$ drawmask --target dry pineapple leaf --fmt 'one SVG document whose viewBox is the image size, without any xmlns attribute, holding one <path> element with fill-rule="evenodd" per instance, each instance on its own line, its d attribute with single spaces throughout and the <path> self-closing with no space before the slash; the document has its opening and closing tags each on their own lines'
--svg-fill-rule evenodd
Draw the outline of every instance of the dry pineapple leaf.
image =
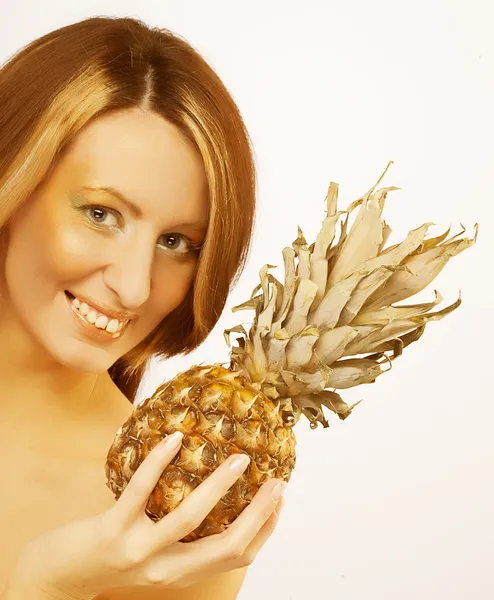
<svg viewBox="0 0 494 600">
<path fill-rule="evenodd" d="M 332 372 L 327 387 L 339 389 L 346 389 L 357 385 L 374 382 L 377 377 L 384 372 L 381 369 L 381 363 L 367 358 L 353 358 L 340 360 L 332 364 Z"/>
<path fill-rule="evenodd" d="M 273 275 L 269 273 L 268 276 L 268 281 L 276 287 L 277 291 L 276 299 L 275 314 L 280 310 L 282 303 L 284 291 L 284 287 L 280 281 Z"/>
<path fill-rule="evenodd" d="M 316 428 L 318 422 L 322 424 L 324 428 L 330 427 L 321 408 L 321 403 L 316 401 L 313 396 L 298 396 L 292 399 L 293 403 L 296 407 L 309 421 L 312 429 Z"/>
<path fill-rule="evenodd" d="M 263 310 L 267 310 L 266 309 L 270 301 L 268 271 L 269 268 L 275 268 L 274 266 L 269 264 L 265 264 L 260 270 L 259 274 L 261 281 L 261 285 L 263 292 Z"/>
<path fill-rule="evenodd" d="M 299 280 L 310 279 L 310 259 L 311 253 L 309 249 L 300 247 L 297 253 L 298 261 L 296 269 L 296 274 Z"/>
<path fill-rule="evenodd" d="M 453 311 L 461 305 L 461 291 L 460 289 L 458 298 L 455 302 L 448 306 L 438 311 L 422 315 L 418 315 L 410 317 L 409 318 L 417 323 L 421 325 L 426 323 L 431 320 L 440 320 L 445 316 Z"/>
<path fill-rule="evenodd" d="M 255 310 L 256 316 L 258 318 L 263 308 L 264 298 L 264 294 L 260 294 L 240 304 L 232 307 L 231 312 L 237 312 L 243 310 Z M 272 274 L 268 273 L 267 276 L 268 281 L 276 286 L 277 290 L 276 305 L 276 311 L 279 311 L 281 304 L 284 291 L 283 285 Z M 260 283 L 256 288 L 256 290 L 262 289 Z"/>
<path fill-rule="evenodd" d="M 337 221 L 338 221 L 342 212 L 339 212 L 325 218 L 320 231 L 316 238 L 313 251 L 310 257 L 310 278 L 319 288 L 314 301 L 314 307 L 318 304 L 324 295 L 328 276 L 328 262 L 326 258 L 327 251 L 334 239 Z"/>
<path fill-rule="evenodd" d="M 313 346 L 319 337 L 319 332 L 316 327 L 308 326 L 299 333 L 292 337 L 286 347 L 287 368 L 290 370 L 299 370 L 311 359 Z"/>
<path fill-rule="evenodd" d="M 319 306 L 309 313 L 307 320 L 308 324 L 317 326 L 324 329 L 331 329 L 335 327 L 340 317 L 341 312 L 349 300 L 353 291 L 361 280 L 370 273 L 367 271 L 361 270 L 361 271 L 353 273 L 329 288 Z"/>
<path fill-rule="evenodd" d="M 390 161 L 383 173 L 367 193 L 350 204 L 346 210 L 341 212 L 346 213 L 346 218 L 341 228 L 341 234 L 338 243 L 335 247 L 336 258 L 335 263 L 339 261 L 348 237 L 346 232 L 350 215 L 358 206 L 362 206 L 356 221 L 352 226 L 352 230 L 355 230 L 359 221 L 363 218 L 365 211 L 368 199 L 371 198 L 374 191 L 386 174 L 393 161 Z M 393 186 L 379 190 L 380 197 L 378 198 L 379 212 L 382 213 L 387 192 L 393 190 L 399 190 L 399 188 Z M 339 280 L 336 275 L 332 276 L 334 265 L 330 272 L 330 277 L 334 277 L 328 283 L 334 283 Z M 382 230 L 380 235 L 382 243 Z M 344 274 L 339 276 L 340 280 Z"/>
<path fill-rule="evenodd" d="M 403 262 L 422 242 L 430 226 L 435 224 L 430 221 L 415 229 L 410 231 L 404 241 L 392 248 L 388 249 L 381 254 L 358 265 L 358 269 L 368 269 L 370 272 L 380 266 L 396 266 Z"/>
<path fill-rule="evenodd" d="M 451 229 L 451 225 L 447 230 L 447 231 L 439 236 L 427 239 L 425 239 L 423 243 L 417 250 L 412 253 L 412 255 L 422 253 L 439 245 L 445 240 Z M 456 234 L 446 241 L 446 244 L 450 243 L 458 237 L 465 233 L 466 229 L 461 223 L 462 231 Z"/>
<path fill-rule="evenodd" d="M 254 380 L 260 380 L 268 369 L 268 363 L 262 340 L 263 333 L 266 332 L 260 328 L 256 328 L 253 333 L 252 342 L 253 345 L 252 360 L 254 368 L 252 375 Z"/>
<path fill-rule="evenodd" d="M 435 306 L 441 303 L 444 299 L 438 291 L 434 289 L 435 295 L 435 300 L 431 302 L 408 305 L 386 307 L 373 311 L 364 311 L 357 315 L 352 321 L 352 325 L 367 325 L 371 324 L 376 325 L 385 325 L 397 319 L 419 315 L 427 312 Z"/>
<path fill-rule="evenodd" d="M 378 180 L 364 195 L 353 202 L 349 205 L 345 212 L 347 213 L 347 218 L 344 225 L 344 230 L 346 233 L 346 227 L 348 220 L 350 214 L 359 206 L 365 201 L 370 198 L 377 186 L 382 180 L 386 174 L 391 164 L 393 164 L 393 161 L 390 161 L 382 174 Z M 382 212 L 387 191 L 396 190 L 402 189 L 392 186 L 380 189 L 376 194 L 376 195 L 380 193 L 380 206 Z M 340 242 L 344 241 L 344 239 L 340 239 Z"/>
<path fill-rule="evenodd" d="M 286 366 L 286 357 L 285 348 L 291 337 L 285 329 L 279 329 L 274 336 L 269 339 L 267 343 L 267 356 L 269 368 L 270 371 L 276 371 Z"/>
<path fill-rule="evenodd" d="M 241 310 L 254 309 L 257 315 L 260 314 L 261 309 L 263 304 L 263 295 L 261 294 L 255 297 L 248 300 L 243 303 L 232 308 L 232 312 L 236 312 Z"/>
<path fill-rule="evenodd" d="M 224 338 L 225 340 L 227 345 L 230 346 L 230 333 L 241 333 L 245 335 L 245 337 L 247 337 L 247 333 L 245 329 L 242 325 L 238 325 L 234 327 L 229 329 L 225 329 L 224 332 Z"/>
<path fill-rule="evenodd" d="M 397 337 L 408 332 L 418 326 L 415 322 L 409 319 L 400 319 L 389 324 L 384 327 L 377 325 L 373 325 L 353 326 L 357 332 L 357 336 L 347 346 L 344 351 L 344 356 L 352 356 L 365 353 L 374 350 L 374 346 L 381 343 Z"/>
<path fill-rule="evenodd" d="M 309 420 L 311 429 L 316 429 L 318 422 L 322 423 L 323 427 L 325 428 L 329 427 L 329 423 L 325 418 L 320 408 L 319 411 L 311 407 L 303 407 L 298 410 Z"/>
<path fill-rule="evenodd" d="M 270 330 L 275 309 L 278 290 L 277 286 L 271 286 L 271 296 L 269 299 L 269 284 L 267 276 L 267 272 L 262 271 L 263 288 L 266 285 L 266 290 L 264 298 L 264 310 L 260 314 L 257 321 L 257 327 L 264 331 L 265 330 Z M 266 297 L 269 300 L 266 302 Z"/>
<path fill-rule="evenodd" d="M 345 215 L 345 219 L 340 222 L 340 234 L 337 243 L 330 247 L 327 252 L 328 268 L 328 273 L 330 273 L 340 251 L 340 250 L 344 243 L 347 235 L 347 229 L 350 213 L 348 209 L 340 212 Z"/>
<path fill-rule="evenodd" d="M 359 333 L 353 341 L 349 343 L 345 350 L 345 356 L 359 354 L 372 350 L 374 345 L 384 342 L 392 338 L 402 335 L 419 326 L 424 325 L 429 321 L 435 320 L 439 320 L 457 308 L 461 303 L 461 294 L 458 299 L 452 304 L 439 311 L 395 320 L 383 327 L 379 325 L 373 326 L 353 326 Z"/>
<path fill-rule="evenodd" d="M 365 199 L 362 203 L 360 210 L 340 251 L 328 279 L 328 286 L 334 285 L 337 282 L 353 271 L 356 266 L 377 255 L 380 246 L 382 242 L 382 235 L 381 212 L 377 198 L 373 197 L 369 200 Z"/>
<path fill-rule="evenodd" d="M 336 414 L 342 420 L 348 417 L 352 410 L 359 402 L 356 403 L 350 407 L 342 398 L 338 393 L 328 390 L 324 390 L 323 392 L 309 396 L 297 396 L 292 398 L 293 404 L 312 422 L 320 422 L 325 427 L 329 426 L 321 407 L 324 406 Z M 308 416 L 305 411 L 309 412 Z"/>
<path fill-rule="evenodd" d="M 374 310 L 394 303 L 414 295 L 421 291 L 439 274 L 450 259 L 475 243 L 478 232 L 478 224 L 475 224 L 476 231 L 473 238 L 464 238 L 431 248 L 422 253 L 407 257 L 403 263 L 408 267 L 409 271 L 401 271 L 393 274 L 381 289 L 377 290 L 366 302 L 363 307 L 364 311 Z"/>
<path fill-rule="evenodd" d="M 390 186 L 382 188 L 381 188 L 375 192 L 375 195 L 378 199 L 381 211 L 382 212 L 384 208 L 385 201 L 387 197 L 387 194 L 391 191 L 398 191 L 402 190 L 402 188 L 394 186 Z M 383 220 L 382 223 L 383 227 L 385 226 L 385 222 Z"/>
<path fill-rule="evenodd" d="M 295 255 L 293 248 L 289 247 L 285 247 L 282 253 L 284 262 L 285 280 L 282 303 L 280 308 L 275 315 L 275 320 L 272 326 L 272 331 L 275 331 L 281 328 L 282 322 L 285 318 L 291 305 L 296 289 L 296 284 L 295 263 L 294 259 Z"/>
<path fill-rule="evenodd" d="M 285 369 L 280 369 L 279 373 L 283 381 L 287 387 L 288 387 L 293 384 L 296 379 L 296 374 Z M 281 395 L 286 397 L 289 394 L 284 394 L 282 393 Z"/>
<path fill-rule="evenodd" d="M 445 233 L 435 237 L 424 240 L 420 247 L 411 254 L 415 254 L 424 252 L 440 244 L 448 235 L 451 229 L 451 225 Z M 463 230 L 459 235 L 465 231 L 465 228 Z"/>
<path fill-rule="evenodd" d="M 385 245 L 388 240 L 390 235 L 392 232 L 392 228 L 383 220 L 382 240 L 378 253 L 381 254 Z"/>
<path fill-rule="evenodd" d="M 311 371 L 321 363 L 328 365 L 332 364 L 342 356 L 346 347 L 357 335 L 357 331 L 348 326 L 342 326 L 328 331 L 321 335 L 314 345 L 313 354 L 310 361 L 307 365 L 307 370 Z"/>
<path fill-rule="evenodd" d="M 325 199 L 327 204 L 327 213 L 328 217 L 332 216 L 336 213 L 337 209 L 338 197 L 339 186 L 336 182 L 331 182 Z"/>
<path fill-rule="evenodd" d="M 460 223 L 461 228 L 462 226 L 462 231 L 456 234 L 449 239 L 446 243 L 448 243 L 454 240 L 459 236 L 463 234 L 466 230 L 466 228 Z M 478 224 L 475 224 L 476 232 L 475 237 L 476 239 L 477 235 Z"/>
<path fill-rule="evenodd" d="M 377 268 L 359 282 L 353 291 L 349 300 L 341 312 L 338 322 L 338 326 L 350 324 L 361 309 L 366 300 L 379 288 L 387 281 L 396 270 L 406 268 L 402 265 L 390 266 L 385 265 Z"/>
<path fill-rule="evenodd" d="M 254 298 L 254 297 L 258 291 L 262 289 L 262 285 L 260 284 L 258 284 L 254 289 L 251 295 L 251 299 Z"/>
<path fill-rule="evenodd" d="M 298 255 L 299 250 L 302 248 L 307 248 L 307 242 L 305 237 L 300 227 L 298 225 L 298 237 L 292 242 L 292 246 L 294 249 L 297 255 Z"/>
<path fill-rule="evenodd" d="M 317 285 L 313 283 L 310 279 L 302 279 L 299 283 L 293 302 L 293 306 L 292 309 L 288 315 L 286 321 L 283 325 L 284 329 L 292 336 L 300 332 L 307 324 L 307 316 L 311 305 L 315 297 L 317 290 Z"/>
<path fill-rule="evenodd" d="M 330 387 L 328 383 L 332 373 L 332 369 L 325 365 L 320 365 L 317 372 L 311 373 L 304 373 L 306 372 L 293 373 L 294 379 L 292 383 L 288 385 L 288 393 L 285 395 L 292 397 L 304 394 L 313 394 L 321 391 L 328 387 Z"/>
<path fill-rule="evenodd" d="M 393 352 L 392 359 L 402 355 L 403 349 L 420 338 L 425 330 L 425 324 L 404 335 L 375 346 L 371 347 L 367 350 L 376 352 L 374 354 L 365 356 L 365 358 L 373 359 L 377 359 L 381 357 L 383 353 L 389 351 Z"/>
</svg>

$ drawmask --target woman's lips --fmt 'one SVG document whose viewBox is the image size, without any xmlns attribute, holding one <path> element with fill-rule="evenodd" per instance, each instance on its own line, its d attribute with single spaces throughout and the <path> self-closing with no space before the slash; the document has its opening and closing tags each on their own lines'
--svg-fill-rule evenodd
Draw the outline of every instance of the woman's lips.
<svg viewBox="0 0 494 600">
<path fill-rule="evenodd" d="M 106 330 L 97 328 L 86 320 L 82 314 L 72 305 L 73 296 L 69 295 L 71 292 L 65 292 L 65 296 L 69 305 L 70 310 L 74 318 L 82 328 L 86 336 L 87 336 L 95 341 L 102 343 L 107 343 L 112 342 L 121 337 L 127 329 L 130 323 L 126 324 L 121 331 L 114 333 L 107 332 Z"/>
</svg>

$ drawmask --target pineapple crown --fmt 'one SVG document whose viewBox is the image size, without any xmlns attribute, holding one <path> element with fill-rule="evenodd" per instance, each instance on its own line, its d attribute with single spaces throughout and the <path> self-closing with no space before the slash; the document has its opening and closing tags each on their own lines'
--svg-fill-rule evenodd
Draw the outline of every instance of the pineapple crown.
<svg viewBox="0 0 494 600">
<path fill-rule="evenodd" d="M 351 203 L 346 210 L 337 211 L 339 185 L 331 181 L 326 197 L 327 213 L 315 242 L 309 246 L 299 226 L 296 241 L 283 249 L 284 285 L 270 271 L 275 265 L 265 264 L 260 271 L 260 283 L 253 291 L 250 299 L 234 307 L 232 311 L 252 309 L 256 312 L 249 333 L 242 324 L 224 331 L 225 339 L 230 346 L 230 333 L 242 334 L 230 351 L 230 368 L 246 376 L 250 383 L 280 405 L 281 413 L 288 424 L 296 424 L 301 414 L 308 418 L 311 428 L 329 425 L 322 410 L 323 405 L 344 420 L 358 403 L 348 406 L 336 390 L 373 382 L 409 344 L 420 338 L 428 321 L 439 320 L 461 304 L 461 292 L 454 303 L 438 311 L 430 311 L 444 300 L 435 289 L 435 300 L 424 304 L 393 305 L 423 290 L 439 273 L 450 259 L 476 242 L 478 231 L 478 223 L 473 238 L 461 237 L 466 229 L 446 240 L 451 228 L 439 236 L 425 239 L 432 221 L 410 231 L 402 242 L 383 249 L 392 230 L 381 217 L 388 192 L 402 189 L 392 186 L 375 190 L 394 161 L 390 161 L 376 184 L 362 197 Z M 347 233 L 349 216 L 357 207 L 361 208 Z M 335 240 L 337 224 L 342 216 L 340 236 Z"/>
</svg>

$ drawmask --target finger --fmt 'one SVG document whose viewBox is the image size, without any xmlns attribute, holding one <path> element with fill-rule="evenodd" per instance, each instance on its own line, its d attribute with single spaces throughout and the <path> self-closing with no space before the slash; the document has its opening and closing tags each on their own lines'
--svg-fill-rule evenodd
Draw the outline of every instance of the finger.
<svg viewBox="0 0 494 600">
<path fill-rule="evenodd" d="M 184 499 L 178 506 L 155 525 L 155 534 L 151 543 L 150 552 L 155 552 L 165 546 L 180 540 L 199 526 L 209 513 L 245 470 L 250 462 L 250 457 L 244 454 L 236 454 L 231 456 Z"/>
<path fill-rule="evenodd" d="M 252 563 L 260 550 L 272 534 L 277 524 L 284 501 L 282 496 L 276 505 L 276 507 L 249 544 L 244 551 L 242 548 L 237 549 L 224 539 L 225 534 L 212 535 L 184 545 L 188 556 L 188 560 L 193 564 L 200 565 L 200 569 L 196 574 L 199 579 L 208 574 L 216 574 L 248 566 Z"/>
<path fill-rule="evenodd" d="M 273 479 L 263 485 L 254 497 L 251 502 L 233 522 L 226 531 L 219 535 L 220 540 L 220 544 L 218 548 L 218 558 L 221 560 L 236 560 L 241 558 L 267 521 L 270 519 L 276 507 L 278 501 L 286 486 L 286 482 L 281 480 Z"/>
<path fill-rule="evenodd" d="M 120 524 L 129 524 L 139 517 L 145 509 L 150 495 L 158 482 L 161 475 L 176 454 L 181 445 L 183 436 L 182 432 L 177 432 L 165 438 L 155 446 L 142 462 L 131 478 L 118 500 L 111 510 L 113 516 Z"/>
<path fill-rule="evenodd" d="M 284 504 L 284 497 L 282 496 L 278 502 L 275 509 L 268 520 L 264 524 L 258 533 L 251 542 L 244 553 L 238 561 L 234 561 L 233 565 L 229 566 L 230 569 L 245 567 L 251 565 L 261 549 L 273 533 L 278 523 L 280 514 Z"/>
</svg>

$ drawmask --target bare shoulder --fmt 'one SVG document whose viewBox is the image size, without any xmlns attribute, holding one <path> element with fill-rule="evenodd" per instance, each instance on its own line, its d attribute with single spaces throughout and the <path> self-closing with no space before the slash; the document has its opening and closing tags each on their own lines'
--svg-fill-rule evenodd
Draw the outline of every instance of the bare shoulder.
<svg viewBox="0 0 494 600">
<path fill-rule="evenodd" d="M 181 590 L 164 590 L 139 588 L 139 593 L 137 597 L 134 587 L 126 590 L 119 590 L 98 595 L 94 600 L 235 600 L 239 593 L 247 572 L 247 568 L 242 568 L 209 577 L 194 585 Z"/>
</svg>

